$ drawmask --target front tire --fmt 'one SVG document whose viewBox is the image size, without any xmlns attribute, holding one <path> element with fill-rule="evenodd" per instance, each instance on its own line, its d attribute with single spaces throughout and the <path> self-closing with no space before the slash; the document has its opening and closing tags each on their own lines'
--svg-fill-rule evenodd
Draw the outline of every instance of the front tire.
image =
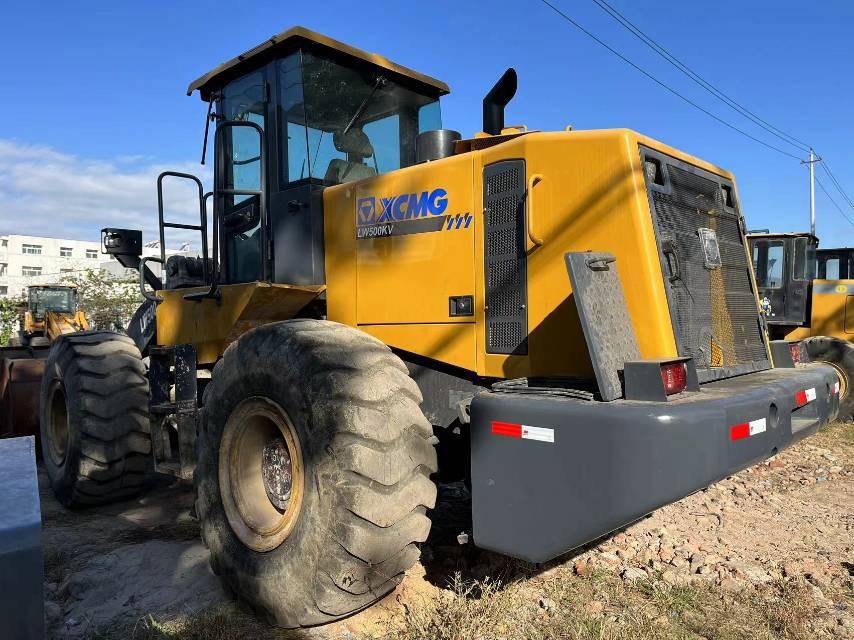
<svg viewBox="0 0 854 640">
<path fill-rule="evenodd" d="M 401 361 L 384 344 L 358 330 L 332 322 L 302 319 L 266 325 L 246 333 L 226 350 L 206 390 L 199 437 L 196 473 L 197 510 L 213 568 L 229 589 L 276 625 L 293 628 L 327 623 L 359 611 L 394 589 L 419 556 L 418 542 L 425 541 L 431 525 L 425 512 L 435 504 L 436 488 L 429 475 L 437 470 L 432 428 L 420 410 L 421 394 Z"/>
<path fill-rule="evenodd" d="M 93 331 L 62 335 L 54 341 L 46 363 L 40 394 L 40 438 L 43 461 L 55 495 L 62 504 L 71 508 L 106 503 L 139 494 L 150 460 L 151 449 L 148 418 L 148 384 L 140 354 L 130 338 L 114 333 Z"/>
<path fill-rule="evenodd" d="M 844 422 L 852 422 L 854 418 L 854 369 L 854 345 L 847 341 L 825 336 L 809 337 L 804 342 L 811 361 L 825 363 L 836 369 L 840 384 L 839 397 L 839 410 L 838 419 Z"/>
</svg>

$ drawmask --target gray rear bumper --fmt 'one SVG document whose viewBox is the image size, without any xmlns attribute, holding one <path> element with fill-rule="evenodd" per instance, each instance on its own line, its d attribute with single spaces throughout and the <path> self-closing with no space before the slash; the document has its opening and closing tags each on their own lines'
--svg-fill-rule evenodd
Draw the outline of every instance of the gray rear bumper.
<svg viewBox="0 0 854 640">
<path fill-rule="evenodd" d="M 537 394 L 490 392 L 476 396 L 471 407 L 473 539 L 481 547 L 533 562 L 543 562 L 634 521 L 648 513 L 772 455 L 822 427 L 836 416 L 839 400 L 833 389 L 837 379 L 833 369 L 824 365 L 810 365 L 789 369 L 775 369 L 706 384 L 697 392 L 664 402 L 594 402 Z M 814 398 L 799 408 L 798 402 L 807 390 L 814 390 Z M 524 425 L 521 438 L 517 425 Z"/>
</svg>

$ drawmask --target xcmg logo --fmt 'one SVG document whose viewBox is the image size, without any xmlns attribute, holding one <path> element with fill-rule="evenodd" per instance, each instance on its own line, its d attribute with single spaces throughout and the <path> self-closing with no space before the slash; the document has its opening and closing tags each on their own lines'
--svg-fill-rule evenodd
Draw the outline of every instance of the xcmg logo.
<svg viewBox="0 0 854 640">
<path fill-rule="evenodd" d="M 377 208 L 377 199 L 373 196 L 359 199 L 357 205 L 357 224 L 361 226 L 366 225 L 390 223 L 442 215 L 448 207 L 448 198 L 447 191 L 441 187 L 430 191 L 425 191 L 418 193 L 403 194 L 385 198 L 379 198 L 380 209 Z"/>
</svg>

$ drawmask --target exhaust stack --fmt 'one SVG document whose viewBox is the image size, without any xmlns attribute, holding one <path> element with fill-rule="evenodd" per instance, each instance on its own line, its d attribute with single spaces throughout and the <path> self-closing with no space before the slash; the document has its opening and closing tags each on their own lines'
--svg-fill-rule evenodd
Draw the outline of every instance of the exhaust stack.
<svg viewBox="0 0 854 640">
<path fill-rule="evenodd" d="M 517 73 L 512 67 L 507 69 L 501 77 L 483 99 L 483 132 L 492 135 L 499 135 L 504 127 L 504 109 L 517 92 Z"/>
</svg>

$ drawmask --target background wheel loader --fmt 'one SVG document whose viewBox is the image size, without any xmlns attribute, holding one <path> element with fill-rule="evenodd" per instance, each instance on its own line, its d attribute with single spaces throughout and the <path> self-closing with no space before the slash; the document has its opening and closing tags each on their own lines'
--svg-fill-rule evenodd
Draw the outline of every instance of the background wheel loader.
<svg viewBox="0 0 854 640">
<path fill-rule="evenodd" d="M 10 346 L 48 346 L 53 339 L 60 335 L 89 329 L 88 320 L 78 304 L 78 295 L 76 287 L 61 285 L 30 285 L 27 294 L 27 306 L 23 313 L 18 334 L 12 338 Z"/>
<path fill-rule="evenodd" d="M 213 569 L 233 591 L 276 625 L 295 627 L 324 623 L 359 611 L 392 590 L 417 559 L 437 494 L 432 474 L 467 480 L 472 492 L 472 541 L 480 547 L 542 563 L 777 452 L 825 425 L 838 412 L 837 373 L 825 365 L 795 367 L 787 343 L 768 344 L 761 320 L 734 179 L 727 171 L 630 130 L 540 132 L 504 125 L 504 108 L 516 92 L 516 73 L 509 69 L 483 100 L 483 132 L 468 140 L 441 126 L 440 98 L 449 91 L 445 83 L 302 28 L 294 28 L 221 65 L 188 86 L 209 104 L 213 132 L 214 187 L 208 194 L 194 176 L 169 172 L 159 177 L 161 250 L 167 230 L 200 234 L 201 258 L 170 257 L 163 284 L 147 268 L 140 231 L 104 228 L 103 248 L 127 267 L 138 268 L 145 301 L 130 324 L 129 337 L 94 331 L 62 336 L 53 344 L 41 390 L 42 446 L 55 493 L 69 508 L 114 499 L 138 491 L 149 451 L 157 471 L 195 479 L 196 507 Z M 199 221 L 166 219 L 162 184 L 187 179 L 199 193 Z"/>
<path fill-rule="evenodd" d="M 826 363 L 836 368 L 840 383 L 840 418 L 847 421 L 854 419 L 854 346 L 851 342 L 854 335 L 854 268 L 849 266 L 854 252 L 850 249 L 818 249 L 819 239 L 810 233 L 751 233 L 748 237 L 752 252 L 760 298 L 763 302 L 769 333 L 772 339 L 802 342 L 807 360 Z M 796 359 L 800 357 L 799 346 L 793 346 Z"/>
<path fill-rule="evenodd" d="M 83 311 L 79 309 L 77 288 L 61 285 L 33 285 L 28 288 L 26 308 L 22 310 L 19 331 L 10 341 L 10 347 L 0 347 L 0 437 L 34 435 L 39 432 L 39 390 L 50 343 L 60 335 L 89 329 L 89 323 Z"/>
</svg>

